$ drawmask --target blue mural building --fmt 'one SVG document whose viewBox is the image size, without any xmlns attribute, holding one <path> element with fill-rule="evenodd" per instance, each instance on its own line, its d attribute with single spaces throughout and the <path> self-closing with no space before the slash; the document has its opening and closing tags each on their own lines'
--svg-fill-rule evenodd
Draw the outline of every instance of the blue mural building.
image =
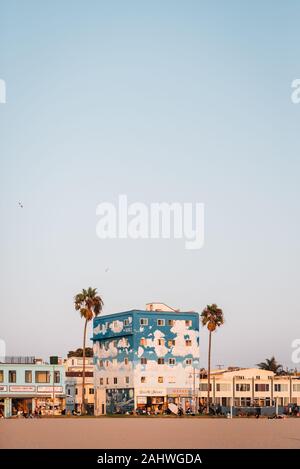
<svg viewBox="0 0 300 469">
<path fill-rule="evenodd" d="M 163 412 L 171 401 L 184 409 L 195 405 L 195 393 L 198 386 L 196 370 L 199 364 L 199 315 L 195 312 L 183 312 L 177 311 L 161 303 L 152 303 L 147 305 L 145 310 L 133 310 L 95 318 L 93 324 L 95 396 L 95 415 L 130 412 L 137 409 L 150 412 L 159 413 Z"/>
</svg>

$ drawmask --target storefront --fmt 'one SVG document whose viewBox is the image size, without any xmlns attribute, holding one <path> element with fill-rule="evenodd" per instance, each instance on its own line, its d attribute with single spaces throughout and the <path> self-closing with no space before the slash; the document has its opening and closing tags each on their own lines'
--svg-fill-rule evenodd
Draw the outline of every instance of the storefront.
<svg viewBox="0 0 300 469">
<path fill-rule="evenodd" d="M 0 412 L 7 418 L 17 416 L 28 416 L 37 412 L 41 415 L 56 414 L 60 414 L 65 407 L 64 376 L 64 369 L 63 365 L 43 363 L 39 360 L 38 362 L 34 357 L 7 357 L 5 363 L 0 363 Z M 54 408 L 53 405 L 53 397 L 54 399 Z"/>
<path fill-rule="evenodd" d="M 167 393 L 168 398 L 167 399 L 168 404 L 173 403 L 182 409 L 184 413 L 188 411 L 192 411 L 194 406 L 194 403 L 192 389 L 188 388 L 168 388 Z"/>
<path fill-rule="evenodd" d="M 159 414 L 164 412 L 167 408 L 167 404 L 166 389 L 136 389 L 136 409 L 138 412 Z"/>
</svg>

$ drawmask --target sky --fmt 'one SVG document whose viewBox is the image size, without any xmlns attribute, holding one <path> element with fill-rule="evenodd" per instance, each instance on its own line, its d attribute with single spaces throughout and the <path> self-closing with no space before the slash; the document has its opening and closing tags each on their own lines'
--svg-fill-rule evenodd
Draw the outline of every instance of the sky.
<svg viewBox="0 0 300 469">
<path fill-rule="evenodd" d="M 142 1 L 0 0 L 0 78 L 6 81 L 6 104 L 0 104 L 0 296 L 0 336 L 6 343 L 6 355 L 62 356 L 82 344 L 83 323 L 73 305 L 74 294 L 89 286 L 96 287 L 104 302 L 104 314 L 144 307 L 147 302 L 160 301 L 182 310 L 202 311 L 207 304 L 216 303 L 224 310 L 225 324 L 213 337 L 212 365 L 252 366 L 273 355 L 285 366 L 291 367 L 292 341 L 300 337 L 299 264 L 300 221 L 299 216 L 300 185 L 299 136 L 300 106 L 291 102 L 291 81 L 300 77 L 299 44 L 300 3 L 296 1 L 178 1 Z M 96 235 L 96 206 L 103 201 L 117 202 L 119 194 L 126 194 L 129 202 L 199 202 L 205 204 L 205 241 L 202 250 L 186 250 L 183 240 L 100 240 Z M 200 363 L 207 366 L 207 330 L 200 329 Z"/>
</svg>

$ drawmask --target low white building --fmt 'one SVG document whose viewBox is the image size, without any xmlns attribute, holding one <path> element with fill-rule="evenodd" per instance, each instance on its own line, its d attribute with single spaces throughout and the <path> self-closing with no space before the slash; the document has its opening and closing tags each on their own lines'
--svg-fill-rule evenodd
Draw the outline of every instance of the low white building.
<svg viewBox="0 0 300 469">
<path fill-rule="evenodd" d="M 65 378 L 66 400 L 66 406 L 67 412 L 80 411 L 82 400 L 82 391 L 83 357 L 70 357 L 65 360 Z M 93 357 L 85 357 L 85 399 L 87 411 L 92 414 L 94 410 L 94 374 Z"/>
<path fill-rule="evenodd" d="M 276 376 L 273 372 L 254 368 L 242 369 L 244 368 L 217 370 L 211 373 L 210 398 L 212 404 L 228 407 L 232 405 L 236 407 L 249 407 L 253 406 L 268 407 L 277 406 L 280 408 L 293 404 L 300 406 L 300 376 Z M 200 380 L 198 397 L 200 406 L 207 402 L 207 394 L 208 382 L 207 377 Z"/>
</svg>

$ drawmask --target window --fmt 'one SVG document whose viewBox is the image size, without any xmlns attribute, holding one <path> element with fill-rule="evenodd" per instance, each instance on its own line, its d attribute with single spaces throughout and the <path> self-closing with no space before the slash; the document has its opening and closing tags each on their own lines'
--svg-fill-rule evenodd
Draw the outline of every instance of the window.
<svg viewBox="0 0 300 469">
<path fill-rule="evenodd" d="M 185 323 L 186 327 L 191 327 L 192 325 L 192 321 L 190 320 L 185 320 Z"/>
<path fill-rule="evenodd" d="M 0 382 L 3 382 L 4 380 L 4 371 L 2 370 L 0 370 Z"/>
<path fill-rule="evenodd" d="M 242 383 L 237 383 L 236 386 L 236 391 L 241 392 L 250 392 L 250 384 L 244 384 L 246 383 L 240 384 Z"/>
<path fill-rule="evenodd" d="M 199 388 L 200 391 L 207 392 L 208 390 L 208 383 L 200 383 Z M 210 383 L 210 391 L 212 390 L 212 386 Z"/>
<path fill-rule="evenodd" d="M 176 359 L 174 358 L 169 358 L 169 365 L 175 365 L 176 363 Z"/>
<path fill-rule="evenodd" d="M 141 358 L 141 363 L 142 365 L 146 365 L 147 363 L 147 358 Z"/>
<path fill-rule="evenodd" d="M 146 318 L 141 318 L 140 321 L 140 325 L 143 326 L 148 326 L 148 319 Z"/>
<path fill-rule="evenodd" d="M 128 326 L 129 324 L 129 319 L 125 319 L 124 322 L 124 326 Z"/>
<path fill-rule="evenodd" d="M 192 341 L 189 339 L 188 338 L 185 342 L 186 346 L 191 346 L 192 345 Z"/>
<path fill-rule="evenodd" d="M 158 364 L 160 365 L 164 364 L 164 358 L 158 358 Z"/>
<path fill-rule="evenodd" d="M 100 385 L 103 385 L 103 378 L 100 378 Z"/>
<path fill-rule="evenodd" d="M 140 341 L 140 345 L 143 346 L 147 346 L 147 339 L 145 338 L 141 338 Z"/>
<path fill-rule="evenodd" d="M 170 339 L 172 340 L 168 340 L 168 347 L 170 347 L 175 346 L 175 342 L 176 343 L 174 339 Z"/>
<path fill-rule="evenodd" d="M 125 378 L 125 384 L 129 384 L 129 378 L 127 375 Z"/>
<path fill-rule="evenodd" d="M 164 381 L 163 377 L 159 376 L 158 379 L 158 383 L 162 384 Z"/>
<path fill-rule="evenodd" d="M 109 362 L 110 361 L 106 360 L 106 367 L 109 367 Z"/>
<path fill-rule="evenodd" d="M 157 344 L 160 346 L 164 346 L 165 342 L 165 340 L 163 339 L 157 339 Z"/>
<path fill-rule="evenodd" d="M 285 392 L 283 391 L 287 392 L 288 390 L 288 385 L 286 384 L 280 384 L 276 383 L 275 385 L 274 383 L 274 391 L 277 392 Z M 293 389 L 294 391 L 296 390 L 294 389 Z"/>
<path fill-rule="evenodd" d="M 146 377 L 145 376 L 141 376 L 141 383 L 146 383 Z"/>
<path fill-rule="evenodd" d="M 78 388 L 76 387 L 75 391 L 75 395 L 78 395 Z"/>
<path fill-rule="evenodd" d="M 117 384 L 118 382 L 117 376 L 116 378 L 115 376 L 113 382 L 114 380 L 114 384 Z"/>
<path fill-rule="evenodd" d="M 251 406 L 251 399 L 250 397 L 244 398 L 246 397 L 242 397 L 241 400 L 241 406 L 243 407 L 247 407 Z"/>
<path fill-rule="evenodd" d="M 158 319 L 157 322 L 157 326 L 165 326 L 165 320 L 163 319 Z"/>
<path fill-rule="evenodd" d="M 186 365 L 192 365 L 192 359 L 186 359 L 185 361 Z"/>
<path fill-rule="evenodd" d="M 176 383 L 176 378 L 174 377 L 169 377 L 168 380 L 169 384 L 172 384 Z"/>
<path fill-rule="evenodd" d="M 169 319 L 168 322 L 168 326 L 173 326 L 174 324 L 174 320 L 173 319 Z"/>
<path fill-rule="evenodd" d="M 231 391 L 231 384 L 229 383 L 216 383 L 216 391 L 219 392 L 226 392 Z"/>
<path fill-rule="evenodd" d="M 109 378 L 107 376 L 106 380 L 106 384 L 109 385 Z"/>
<path fill-rule="evenodd" d="M 35 382 L 38 383 L 50 383 L 50 372 L 48 371 L 36 371 L 35 374 Z"/>
<path fill-rule="evenodd" d="M 56 383 L 60 383 L 60 371 L 54 371 L 54 382 Z"/>
<path fill-rule="evenodd" d="M 94 388 L 89 388 L 89 394 L 92 395 L 94 394 Z"/>
<path fill-rule="evenodd" d="M 102 367 L 104 366 L 103 360 L 100 360 L 99 362 L 99 366 Z"/>
<path fill-rule="evenodd" d="M 261 384 L 255 384 L 255 392 L 268 392 L 269 390 L 269 384 L 263 384 L 259 383 Z"/>
<path fill-rule="evenodd" d="M 84 395 L 86 395 L 86 388 L 84 388 Z"/>
<path fill-rule="evenodd" d="M 25 370 L 25 383 L 32 383 L 32 371 L 30 370 Z"/>
<path fill-rule="evenodd" d="M 9 383 L 16 383 L 16 371 L 14 370 L 9 370 Z"/>
<path fill-rule="evenodd" d="M 124 364 L 127 365 L 128 365 L 129 360 L 128 359 L 126 356 L 124 359 Z"/>
<path fill-rule="evenodd" d="M 294 384 L 293 385 L 293 391 L 296 392 L 300 392 L 300 384 L 296 383 Z"/>
</svg>

